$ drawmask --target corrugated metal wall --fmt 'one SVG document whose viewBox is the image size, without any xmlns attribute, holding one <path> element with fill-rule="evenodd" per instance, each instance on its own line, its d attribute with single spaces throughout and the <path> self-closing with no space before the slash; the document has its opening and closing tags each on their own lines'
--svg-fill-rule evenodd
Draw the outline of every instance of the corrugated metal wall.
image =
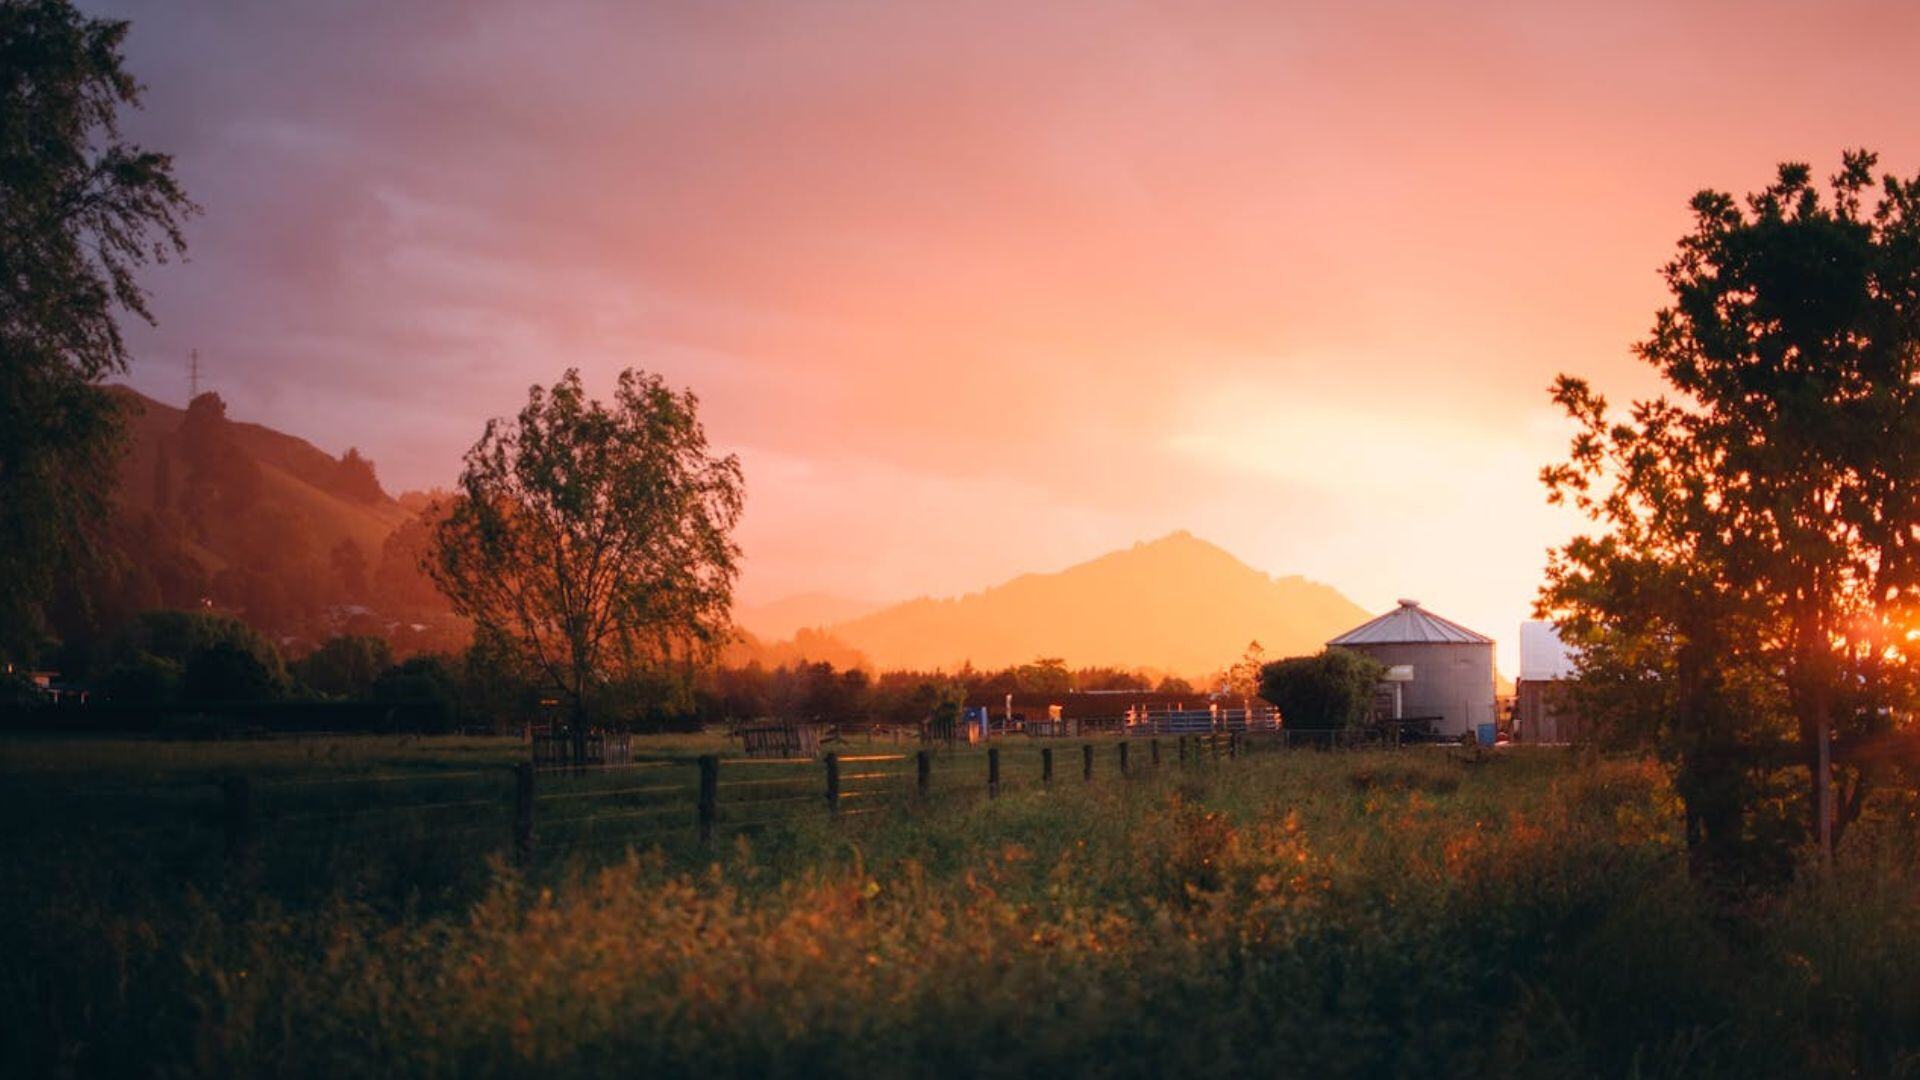
<svg viewBox="0 0 1920 1080">
<path fill-rule="evenodd" d="M 1408 717 L 1441 716 L 1434 729 L 1442 735 L 1454 736 L 1473 731 L 1478 724 L 1496 722 L 1494 667 L 1494 646 L 1489 643 L 1389 643 L 1346 646 L 1387 666 L 1412 665 L 1414 679 L 1403 686 L 1402 715 Z"/>
</svg>

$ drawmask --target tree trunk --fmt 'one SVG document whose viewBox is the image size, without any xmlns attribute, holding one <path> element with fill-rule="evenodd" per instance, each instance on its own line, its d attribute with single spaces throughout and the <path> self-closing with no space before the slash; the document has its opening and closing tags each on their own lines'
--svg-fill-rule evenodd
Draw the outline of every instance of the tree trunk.
<svg viewBox="0 0 1920 1080">
<path fill-rule="evenodd" d="M 586 755 L 587 712 L 582 698 L 577 695 L 573 707 L 571 723 L 573 761 L 576 767 L 583 767 L 587 764 Z"/>
</svg>

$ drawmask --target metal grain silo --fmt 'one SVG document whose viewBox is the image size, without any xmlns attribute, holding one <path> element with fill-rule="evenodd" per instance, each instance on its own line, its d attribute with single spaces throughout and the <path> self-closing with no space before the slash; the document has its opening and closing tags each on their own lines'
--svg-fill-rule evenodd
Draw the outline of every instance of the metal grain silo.
<svg viewBox="0 0 1920 1080">
<path fill-rule="evenodd" d="M 1422 609 L 1417 601 L 1402 599 L 1397 608 L 1332 639 L 1327 645 L 1360 652 L 1387 666 L 1411 668 L 1410 677 L 1401 684 L 1400 717 L 1411 720 L 1431 719 L 1434 731 L 1444 736 L 1457 736 L 1495 722 L 1494 640 Z"/>
</svg>

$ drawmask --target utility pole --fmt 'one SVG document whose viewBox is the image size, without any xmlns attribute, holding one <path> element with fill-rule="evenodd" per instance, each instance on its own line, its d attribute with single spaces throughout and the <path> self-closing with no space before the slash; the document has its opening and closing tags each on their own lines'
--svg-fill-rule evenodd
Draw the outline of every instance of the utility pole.
<svg viewBox="0 0 1920 1080">
<path fill-rule="evenodd" d="M 190 350 L 189 381 L 189 404 L 199 396 L 200 366 L 198 350 Z"/>
</svg>

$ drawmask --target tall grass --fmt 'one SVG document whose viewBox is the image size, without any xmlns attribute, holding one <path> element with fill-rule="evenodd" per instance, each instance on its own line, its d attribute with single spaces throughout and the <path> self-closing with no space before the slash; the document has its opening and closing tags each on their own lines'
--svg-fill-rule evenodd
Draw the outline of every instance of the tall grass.
<svg viewBox="0 0 1920 1080">
<path fill-rule="evenodd" d="M 1621 1076 L 1896 1075 L 1914 1071 L 1920 1044 L 1920 961 L 1912 834 L 1899 814 L 1872 822 L 1836 870 L 1734 920 L 1699 898 L 1685 876 L 1672 793 L 1654 765 L 1515 752 L 1475 766 L 1432 754 L 1302 753 L 1161 769 L 1125 782 L 1018 786 L 998 799 L 952 798 L 841 821 L 803 820 L 701 853 L 684 846 L 614 852 L 523 876 L 497 863 L 454 904 L 397 906 L 389 892 L 348 887 L 296 899 L 256 882 L 193 890 L 156 883 L 132 897 L 56 881 L 8 890 L 0 984 L 0 1072 L 7 1075 L 802 1075 L 1588 1075 Z"/>
</svg>

